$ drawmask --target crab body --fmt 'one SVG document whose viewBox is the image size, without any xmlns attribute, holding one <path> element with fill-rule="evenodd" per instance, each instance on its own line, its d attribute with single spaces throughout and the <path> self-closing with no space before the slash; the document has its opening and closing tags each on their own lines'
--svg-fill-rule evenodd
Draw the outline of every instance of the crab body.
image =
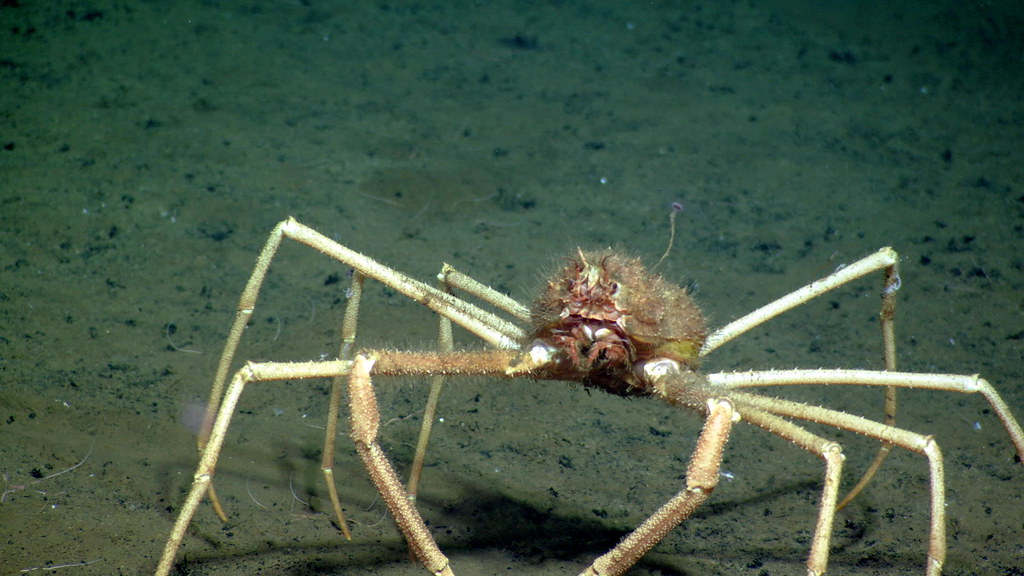
<svg viewBox="0 0 1024 576">
<path fill-rule="evenodd" d="M 580 250 L 550 279 L 531 310 L 533 329 L 528 339 L 541 341 L 558 350 L 559 358 L 553 365 L 551 376 L 556 379 L 575 381 L 621 396 L 645 396 L 653 393 L 643 375 L 642 367 L 646 362 L 656 359 L 671 359 L 690 369 L 697 369 L 698 354 L 706 336 L 705 322 L 699 309 L 686 290 L 647 270 L 640 260 L 611 251 L 587 252 Z"/>
</svg>

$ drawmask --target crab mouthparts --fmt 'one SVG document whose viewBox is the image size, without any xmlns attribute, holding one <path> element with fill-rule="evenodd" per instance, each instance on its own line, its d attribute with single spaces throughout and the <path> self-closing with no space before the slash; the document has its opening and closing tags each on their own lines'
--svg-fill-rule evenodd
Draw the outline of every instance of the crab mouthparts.
<svg viewBox="0 0 1024 576">
<path fill-rule="evenodd" d="M 557 345 L 566 355 L 573 367 L 583 373 L 590 373 L 596 371 L 629 371 L 635 358 L 635 348 L 618 324 L 604 320 L 592 319 L 577 315 L 570 315 L 565 319 L 563 327 L 552 332 Z"/>
</svg>

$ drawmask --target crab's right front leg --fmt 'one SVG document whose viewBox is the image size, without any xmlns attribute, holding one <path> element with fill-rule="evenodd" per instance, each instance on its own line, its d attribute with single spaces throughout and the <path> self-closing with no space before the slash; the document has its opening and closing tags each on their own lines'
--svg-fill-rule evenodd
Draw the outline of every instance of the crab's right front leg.
<svg viewBox="0 0 1024 576">
<path fill-rule="evenodd" d="M 355 359 L 350 377 L 350 422 L 351 432 L 357 451 L 378 491 L 405 537 L 415 557 L 433 574 L 441 576 L 453 576 L 446 556 L 442 553 L 416 509 L 377 440 L 379 425 L 379 412 L 369 373 L 376 359 L 361 352 Z"/>
</svg>

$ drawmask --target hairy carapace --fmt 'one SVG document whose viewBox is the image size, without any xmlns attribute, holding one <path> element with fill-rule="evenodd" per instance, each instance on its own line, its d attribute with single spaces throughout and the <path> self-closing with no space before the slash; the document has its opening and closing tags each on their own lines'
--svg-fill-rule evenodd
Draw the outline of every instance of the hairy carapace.
<svg viewBox="0 0 1024 576">
<path fill-rule="evenodd" d="M 528 341 L 539 340 L 558 350 L 558 358 L 549 376 L 562 380 L 578 381 L 620 396 L 645 396 L 651 393 L 642 374 L 642 366 L 651 360 L 670 359 L 685 369 L 697 370 L 699 352 L 706 336 L 705 319 L 685 288 L 673 284 L 647 269 L 639 259 L 626 256 L 611 250 L 588 252 L 578 249 L 576 254 L 549 280 L 531 310 L 533 328 Z"/>
</svg>

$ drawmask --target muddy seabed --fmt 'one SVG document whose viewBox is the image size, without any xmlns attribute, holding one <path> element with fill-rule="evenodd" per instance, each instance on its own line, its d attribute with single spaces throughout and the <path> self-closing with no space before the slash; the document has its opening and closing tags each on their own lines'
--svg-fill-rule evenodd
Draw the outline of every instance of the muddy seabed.
<svg viewBox="0 0 1024 576">
<path fill-rule="evenodd" d="M 412 276 L 430 281 L 445 261 L 524 302 L 573 247 L 618 247 L 653 264 L 665 249 L 672 202 L 681 203 L 674 250 L 658 270 L 674 282 L 691 285 L 714 327 L 883 246 L 892 245 L 903 255 L 896 330 L 902 370 L 984 374 L 1024 418 L 1024 21 L 1015 2 L 655 2 L 636 7 L 617 2 L 18 2 L 0 6 L 0 474 L 0 573 L 143 574 L 152 572 L 197 463 L 193 432 L 239 295 L 268 231 L 289 215 Z M 467 379 L 452 382 L 444 394 L 418 505 L 458 574 L 575 574 L 680 488 L 700 420 L 652 401 L 628 401 L 560 384 Z M 201 507 L 177 560 L 179 574 L 419 574 L 345 438 L 338 443 L 336 474 L 355 540 L 344 544 L 332 524 L 319 471 L 328 383 L 291 381 L 252 387 L 243 397 L 218 468 L 217 483 L 232 520 L 222 526 L 207 505 Z M 725 477 L 709 503 L 650 553 L 630 574 L 803 574 L 823 471 L 819 460 L 751 426 L 738 426 L 724 458 Z M 947 460 L 948 574 L 1024 574 L 1024 472 L 1005 433 L 981 398 L 938 392 L 902 393 L 900 426 L 936 436 Z M 808 304 L 724 347 L 705 362 L 705 370 L 882 366 L 877 311 L 881 278 L 869 278 Z M 831 574 L 923 574 L 928 519 L 927 468 L 920 456 L 897 451 L 865 494 L 837 516 Z M 241 360 L 309 360 L 336 355 L 347 268 L 288 242 L 276 260 L 241 349 Z M 360 335 L 362 346 L 431 349 L 437 319 L 386 287 L 368 283 Z M 384 446 L 403 472 L 410 461 L 427 390 L 423 381 L 380 381 Z M 809 387 L 771 392 L 880 419 L 880 390 Z M 848 487 L 873 458 L 875 442 L 813 426 L 844 444 Z M 460 346 L 480 346 L 461 332 Z"/>
</svg>

